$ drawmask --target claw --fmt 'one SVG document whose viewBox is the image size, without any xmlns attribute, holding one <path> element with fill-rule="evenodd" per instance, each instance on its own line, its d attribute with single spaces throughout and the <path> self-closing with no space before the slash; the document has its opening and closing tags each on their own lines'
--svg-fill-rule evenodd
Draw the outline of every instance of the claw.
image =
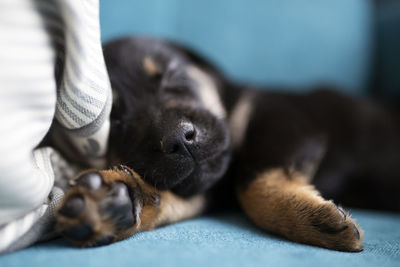
<svg viewBox="0 0 400 267">
<path fill-rule="evenodd" d="M 124 165 L 120 164 L 117 166 L 118 169 L 122 171 L 131 176 L 133 176 L 132 172 L 128 169 L 130 168 L 128 168 Z"/>
</svg>

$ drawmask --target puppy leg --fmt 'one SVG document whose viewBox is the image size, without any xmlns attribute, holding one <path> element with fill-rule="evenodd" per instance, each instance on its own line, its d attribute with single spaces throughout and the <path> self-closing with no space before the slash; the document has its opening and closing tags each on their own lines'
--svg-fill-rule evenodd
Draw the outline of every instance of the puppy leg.
<svg viewBox="0 0 400 267">
<path fill-rule="evenodd" d="M 282 169 L 272 169 L 260 175 L 244 188 L 238 188 L 238 197 L 241 205 L 245 212 L 256 225 L 265 230 L 282 236 L 290 240 L 297 242 L 314 245 L 331 249 L 345 251 L 360 251 L 364 248 L 362 242 L 363 232 L 359 227 L 342 208 L 336 206 L 333 202 L 323 199 L 312 185 L 307 184 L 307 178 L 295 172 L 286 172 Z"/>
<path fill-rule="evenodd" d="M 95 171 L 89 171 L 82 174 L 74 181 L 75 185 L 67 192 L 58 209 L 57 216 L 56 229 L 75 244 L 84 247 L 103 245 L 127 238 L 140 231 L 150 230 L 158 226 L 171 223 L 193 217 L 201 213 L 205 206 L 204 196 L 200 195 L 185 199 L 179 197 L 168 191 L 159 191 L 146 183 L 132 170 L 122 165 L 111 170 Z"/>
</svg>

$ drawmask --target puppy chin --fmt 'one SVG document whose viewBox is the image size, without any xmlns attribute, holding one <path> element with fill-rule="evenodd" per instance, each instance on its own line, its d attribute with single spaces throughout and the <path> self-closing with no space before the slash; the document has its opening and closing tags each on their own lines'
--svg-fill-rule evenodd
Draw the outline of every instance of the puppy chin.
<svg viewBox="0 0 400 267">
<path fill-rule="evenodd" d="M 223 176 L 227 169 L 230 161 L 230 150 L 227 149 L 222 152 L 216 156 L 204 162 L 198 164 L 192 173 L 178 184 L 172 187 L 172 191 L 181 196 L 186 197 L 191 196 L 198 193 L 202 193 L 206 191 L 211 187 Z"/>
<path fill-rule="evenodd" d="M 143 176 L 145 181 L 152 185 L 156 188 L 160 190 L 169 190 L 184 182 L 189 177 L 195 172 L 196 167 L 194 162 L 189 163 L 188 161 L 183 164 L 175 163 L 170 162 L 169 164 L 165 164 L 164 166 L 160 167 L 160 165 L 151 166 L 146 167 L 147 170 L 157 170 L 153 172 L 146 172 L 146 175 Z"/>
</svg>

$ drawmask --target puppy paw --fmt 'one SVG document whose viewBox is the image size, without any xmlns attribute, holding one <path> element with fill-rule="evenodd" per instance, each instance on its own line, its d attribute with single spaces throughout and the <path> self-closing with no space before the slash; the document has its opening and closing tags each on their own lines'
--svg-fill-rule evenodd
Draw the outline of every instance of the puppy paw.
<svg viewBox="0 0 400 267">
<path fill-rule="evenodd" d="M 344 251 L 357 252 L 363 250 L 363 232 L 361 229 L 349 215 L 349 214 L 340 207 L 336 206 L 332 201 L 325 201 L 325 203 L 315 208 L 310 216 L 310 223 L 314 229 L 314 234 L 310 236 L 314 244 L 331 249 Z"/>
<path fill-rule="evenodd" d="M 130 170 L 123 167 L 108 171 L 101 171 L 87 172 L 81 175 L 74 181 L 72 186 L 63 199 L 57 211 L 56 224 L 56 229 L 76 245 L 84 247 L 105 245 L 127 237 L 133 235 L 140 219 L 139 217 L 144 201 L 144 195 L 141 188 L 134 178 Z"/>
<path fill-rule="evenodd" d="M 255 224 L 268 231 L 282 236 L 290 240 L 301 243 L 313 245 L 335 250 L 348 251 L 356 252 L 363 250 L 363 242 L 362 244 L 363 233 L 361 229 L 342 208 L 338 207 L 331 201 L 325 200 L 313 186 L 306 183 L 308 177 L 302 177 L 300 173 L 295 176 L 292 174 L 288 175 L 285 171 L 278 169 L 268 171 L 247 185 L 246 189 L 238 192 L 239 201 L 246 213 Z"/>
</svg>

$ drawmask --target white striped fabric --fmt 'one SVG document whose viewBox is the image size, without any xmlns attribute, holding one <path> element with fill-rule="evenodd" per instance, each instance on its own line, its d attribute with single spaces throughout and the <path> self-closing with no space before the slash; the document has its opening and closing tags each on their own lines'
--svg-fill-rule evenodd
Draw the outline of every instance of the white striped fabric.
<svg viewBox="0 0 400 267">
<path fill-rule="evenodd" d="M 104 108 L 110 91 L 110 87 L 107 76 L 104 62 L 100 40 L 99 19 L 97 1 L 60 1 L 60 7 L 61 15 L 58 19 L 68 25 L 65 31 L 60 33 L 55 32 L 54 35 L 58 40 L 64 37 L 65 43 L 66 56 L 64 56 L 65 62 L 57 103 L 56 119 L 69 129 L 78 129 L 88 125 L 96 119 Z"/>
<path fill-rule="evenodd" d="M 57 1 L 58 6 L 54 7 L 48 4 L 48 1 L 41 1 L 40 8 L 46 18 L 52 17 L 47 24 L 54 41 L 62 52 L 58 53 L 59 60 L 63 63 L 56 77 L 59 85 L 58 92 L 56 114 L 57 122 L 70 131 L 65 131 L 72 142 L 80 153 L 94 159 L 104 156 L 106 152 L 109 127 L 107 121 L 111 106 L 111 88 L 102 54 L 100 32 L 98 0 L 86 0 L 84 1 Z M 61 25 L 66 25 L 65 29 L 60 31 Z"/>
<path fill-rule="evenodd" d="M 53 181 L 46 176 L 39 170 L 34 161 L 32 152 L 48 131 L 54 116 L 56 96 L 56 84 L 54 78 L 54 64 L 55 54 L 52 48 L 50 39 L 44 28 L 43 19 L 35 10 L 34 2 L 26 0 L 2 0 L 0 4 L 0 149 L 1 156 L 0 165 L 0 224 L 23 215 L 42 204 L 49 194 Z"/>
<path fill-rule="evenodd" d="M 64 133 L 76 147 L 88 160 L 101 158 L 106 153 L 109 128 L 108 119 L 111 107 L 111 90 L 102 53 L 100 37 L 98 0 L 0 0 L 0 224 L 0 252 L 9 251 L 10 247 L 17 248 L 28 245 L 39 239 L 42 232 L 35 234 L 28 234 L 35 222 L 51 219 L 51 214 L 42 216 L 49 206 L 54 205 L 56 199 L 50 201 L 48 197 L 54 183 L 54 171 L 51 160 L 52 150 L 45 148 L 34 150 L 47 133 L 54 118 Z M 26 239 L 18 244 L 19 239 L 23 234 Z"/>
</svg>

